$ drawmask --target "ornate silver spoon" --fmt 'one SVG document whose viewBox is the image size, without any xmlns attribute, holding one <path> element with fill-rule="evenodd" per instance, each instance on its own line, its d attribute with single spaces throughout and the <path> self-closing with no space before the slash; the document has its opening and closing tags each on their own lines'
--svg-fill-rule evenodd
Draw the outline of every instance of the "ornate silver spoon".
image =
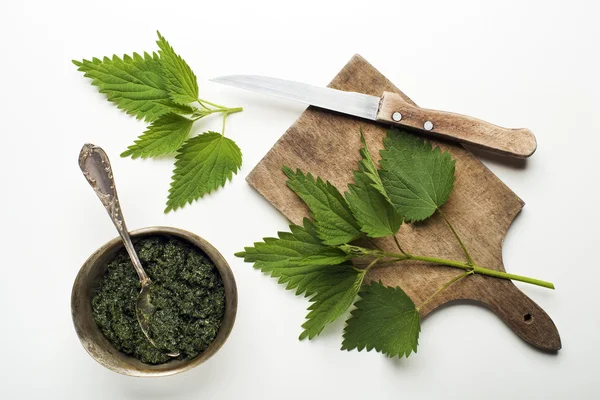
<svg viewBox="0 0 600 400">
<path fill-rule="evenodd" d="M 85 177 L 106 209 L 111 219 L 120 235 L 140 280 L 141 290 L 136 301 L 136 314 L 141 329 L 146 338 L 153 346 L 158 348 L 150 336 L 148 320 L 155 310 L 151 302 L 150 289 L 152 282 L 144 270 L 132 242 L 125 223 L 120 206 L 109 159 L 103 149 L 91 144 L 85 144 L 81 150 L 79 157 L 79 165 Z M 166 353 L 173 358 L 179 356 L 178 352 Z"/>
</svg>

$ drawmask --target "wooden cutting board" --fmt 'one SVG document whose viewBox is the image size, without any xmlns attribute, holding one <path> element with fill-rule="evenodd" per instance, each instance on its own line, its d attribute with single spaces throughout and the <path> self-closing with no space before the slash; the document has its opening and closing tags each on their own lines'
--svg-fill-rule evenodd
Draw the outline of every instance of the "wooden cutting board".
<svg viewBox="0 0 600 400">
<path fill-rule="evenodd" d="M 350 117 L 309 107 L 286 132 L 247 177 L 247 182 L 262 195 L 293 223 L 300 224 L 309 211 L 296 195 L 286 186 L 286 177 L 281 171 L 282 164 L 330 180 L 342 193 L 353 180 L 352 171 L 356 169 L 361 145 L 358 127 L 362 126 L 372 155 L 377 161 L 387 127 Z M 504 271 L 502 259 L 502 243 L 507 230 L 525 203 L 474 156 L 459 144 L 432 141 L 443 149 L 449 149 L 456 160 L 456 179 L 454 191 L 443 209 L 459 233 L 476 262 L 481 266 Z M 511 281 L 475 275 L 460 281 L 437 296 L 421 310 L 422 318 L 443 304 L 456 300 L 470 300 L 488 307 L 525 341 L 541 349 L 555 351 L 561 348 L 560 336 L 553 322 L 545 311 L 516 287 Z M 380 267 L 369 271 L 366 281 L 380 280 L 387 286 L 401 286 L 417 305 L 421 303 L 447 281 L 463 271 L 452 268 L 435 267 L 419 262 L 406 262 L 399 266 Z M 460 247 L 442 219 L 436 214 L 424 224 L 402 225 L 398 236 L 403 248 L 412 253 L 466 261 Z M 355 55 L 330 83 L 331 88 L 380 96 L 383 91 L 398 92 L 409 102 L 414 103 L 362 57 Z M 396 247 L 390 238 L 378 240 L 379 247 L 395 252 Z"/>
</svg>

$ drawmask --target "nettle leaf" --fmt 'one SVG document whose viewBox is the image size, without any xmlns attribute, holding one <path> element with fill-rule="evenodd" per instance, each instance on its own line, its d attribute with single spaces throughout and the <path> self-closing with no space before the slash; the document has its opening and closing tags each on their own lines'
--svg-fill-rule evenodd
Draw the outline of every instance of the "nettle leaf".
<svg viewBox="0 0 600 400">
<path fill-rule="evenodd" d="M 385 286 L 380 283 L 374 282 L 369 285 L 365 286 L 359 294 L 360 298 L 355 304 L 356 308 L 352 311 L 345 330 L 342 350 L 348 350 L 357 349 L 361 351 L 366 348 L 368 352 L 373 349 L 390 357 L 407 357 L 413 352 L 417 353 L 418 339 L 420 331 L 420 316 L 412 300 L 398 287 L 394 288 Z"/>
<path fill-rule="evenodd" d="M 100 92 L 106 95 L 108 100 L 116 104 L 118 108 L 139 119 L 143 119 L 147 121 L 153 121 L 168 113 L 192 114 L 195 108 L 174 103 L 171 99 L 161 76 L 162 72 L 158 55 L 145 53 L 143 57 L 133 52 L 133 56 L 125 55 L 122 59 L 115 55 L 111 58 L 105 57 L 101 60 L 97 58 L 90 60 L 72 61 L 84 75 L 92 80 L 92 84 L 98 87 Z"/>
<path fill-rule="evenodd" d="M 316 179 L 309 173 L 305 175 L 298 169 L 295 174 L 290 168 L 283 166 L 283 171 L 289 178 L 287 184 L 307 205 L 315 218 L 318 236 L 322 239 L 324 244 L 335 246 L 348 243 L 356 239 L 361 236 L 360 228 L 353 215 L 345 199 L 331 183 L 324 181 L 320 178 Z"/>
<path fill-rule="evenodd" d="M 138 138 L 133 145 L 129 146 L 127 150 L 121 153 L 121 157 L 125 157 L 130 156 L 134 159 L 139 157 L 145 158 L 168 154 L 176 151 L 182 145 L 189 135 L 194 121 L 177 114 L 170 113 L 162 116 L 151 124 L 145 132 Z"/>
<path fill-rule="evenodd" d="M 338 248 L 324 245 L 317 235 L 315 226 L 313 222 L 305 218 L 303 222 L 304 226 L 290 225 L 291 232 L 278 232 L 278 238 L 264 238 L 262 242 L 254 243 L 254 247 L 246 247 L 244 251 L 235 254 L 239 257 L 243 257 L 244 261 L 254 263 L 254 267 L 274 277 L 278 277 L 281 284 L 288 283 L 287 289 L 298 288 L 298 294 L 303 293 L 307 287 L 301 283 L 305 274 L 314 271 L 313 267 L 323 267 L 340 264 L 349 260 L 350 256 Z"/>
<path fill-rule="evenodd" d="M 384 196 L 387 200 L 391 202 L 381 180 L 378 170 L 371 156 L 361 127 L 360 130 L 361 139 L 363 146 L 360 150 L 361 157 L 361 161 L 359 163 L 362 168 L 365 175 L 371 180 L 372 186 Z"/>
<path fill-rule="evenodd" d="M 305 329 L 301 334 L 299 338 L 301 340 L 308 337 L 309 340 L 320 334 L 326 325 L 339 317 L 352 305 L 361 286 L 365 275 L 365 271 L 356 269 L 350 265 L 338 265 L 327 268 L 323 268 L 307 288 L 306 296 L 314 295 L 308 300 L 312 303 L 308 310 L 307 321 L 301 326 Z"/>
<path fill-rule="evenodd" d="M 383 185 L 389 197 L 399 214 L 408 222 L 420 221 L 429 217 L 448 200 L 449 196 L 453 189 L 455 177 L 455 161 L 448 151 L 444 152 L 438 147 L 434 149 L 429 141 L 422 138 L 397 129 L 391 129 L 384 140 L 384 148 L 381 152 L 382 157 L 380 174 Z"/>
<path fill-rule="evenodd" d="M 341 316 L 353 302 L 364 278 L 365 272 L 357 269 L 347 262 L 351 257 L 339 249 L 325 245 L 318 236 L 314 222 L 304 218 L 304 227 L 290 225 L 291 232 L 280 232 L 277 238 L 265 238 L 263 242 L 254 243 L 254 247 L 246 247 L 244 251 L 235 254 L 239 257 L 243 257 L 246 262 L 254 262 L 254 267 L 278 279 L 278 284 L 285 284 L 287 290 L 296 289 L 295 294 L 310 297 L 311 304 L 306 322 L 301 326 L 305 329 L 299 339 L 307 338 L 312 339 L 320 333 L 326 325 Z"/>
<path fill-rule="evenodd" d="M 361 136 L 363 143 L 363 148 L 360 150 L 362 158 L 359 163 L 359 170 L 354 172 L 355 184 L 349 184 L 349 192 L 346 192 L 346 199 L 363 232 L 373 238 L 383 237 L 396 234 L 402 223 L 402 218 L 388 199 L 387 194 L 379 178 L 378 173 L 370 156 L 364 137 L 361 131 Z"/>
<path fill-rule="evenodd" d="M 167 202 L 165 213 L 182 207 L 224 185 L 227 180 L 232 180 L 232 175 L 238 171 L 242 163 L 242 154 L 235 142 L 216 132 L 210 131 L 187 140 L 177 152 L 174 172 Z"/>
<path fill-rule="evenodd" d="M 189 66 L 183 58 L 179 56 L 161 34 L 157 32 L 159 39 L 157 43 L 160 49 L 160 63 L 163 69 L 163 76 L 170 96 L 173 101 L 180 104 L 185 104 L 195 102 L 198 98 L 198 91 L 197 78 Z"/>
</svg>

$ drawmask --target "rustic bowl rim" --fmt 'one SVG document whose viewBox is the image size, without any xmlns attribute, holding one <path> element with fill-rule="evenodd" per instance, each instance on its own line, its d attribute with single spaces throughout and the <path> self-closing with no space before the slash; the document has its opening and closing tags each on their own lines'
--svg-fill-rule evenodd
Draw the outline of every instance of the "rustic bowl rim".
<svg viewBox="0 0 600 400">
<path fill-rule="evenodd" d="M 117 350 L 102 333 L 94 321 L 91 309 L 91 297 L 99 279 L 105 273 L 107 261 L 123 246 L 120 236 L 110 240 L 94 252 L 84 263 L 80 269 L 74 282 L 71 297 L 71 310 L 74 327 L 81 343 L 91 357 L 106 368 L 124 375 L 142 377 L 165 376 L 177 374 L 191 369 L 205 362 L 219 350 L 228 338 L 234 325 L 237 312 L 237 287 L 233 273 L 228 263 L 218 250 L 207 241 L 199 236 L 182 229 L 163 226 L 153 226 L 135 230 L 130 232 L 133 241 L 143 237 L 158 235 L 173 236 L 189 242 L 202 250 L 213 261 L 221 276 L 225 287 L 226 301 L 226 310 L 218 333 L 215 339 L 207 349 L 196 357 L 189 360 L 174 360 L 163 364 L 155 365 L 146 364 L 135 358 Z"/>
</svg>

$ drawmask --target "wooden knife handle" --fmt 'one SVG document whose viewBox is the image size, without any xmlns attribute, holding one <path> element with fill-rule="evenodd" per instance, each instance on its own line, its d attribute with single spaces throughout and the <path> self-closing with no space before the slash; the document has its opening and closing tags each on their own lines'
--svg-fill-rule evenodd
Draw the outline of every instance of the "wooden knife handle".
<svg viewBox="0 0 600 400">
<path fill-rule="evenodd" d="M 512 129 L 500 127 L 475 118 L 459 114 L 421 108 L 406 102 L 398 93 L 384 92 L 380 102 L 379 110 L 376 117 L 378 121 L 401 127 L 406 127 L 418 129 L 432 135 L 472 145 L 499 153 L 521 158 L 529 157 L 535 152 L 537 145 L 535 137 L 529 129 Z"/>
</svg>

